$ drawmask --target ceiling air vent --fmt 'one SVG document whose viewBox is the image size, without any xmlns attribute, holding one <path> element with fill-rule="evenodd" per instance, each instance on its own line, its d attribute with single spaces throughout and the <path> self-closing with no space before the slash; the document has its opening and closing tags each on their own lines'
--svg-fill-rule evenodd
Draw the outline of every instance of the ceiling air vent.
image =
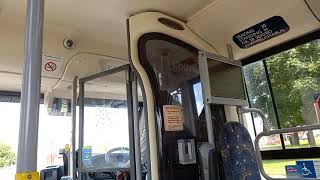
<svg viewBox="0 0 320 180">
<path fill-rule="evenodd" d="M 179 23 L 167 18 L 159 18 L 158 21 L 162 24 L 170 28 L 177 30 L 184 30 L 183 24 L 182 26 L 180 23 Z"/>
</svg>

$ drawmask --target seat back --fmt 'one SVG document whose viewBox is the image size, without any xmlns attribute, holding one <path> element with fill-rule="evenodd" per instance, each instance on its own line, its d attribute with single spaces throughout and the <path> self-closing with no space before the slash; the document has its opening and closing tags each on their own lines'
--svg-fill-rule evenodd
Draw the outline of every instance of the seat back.
<svg viewBox="0 0 320 180">
<path fill-rule="evenodd" d="M 219 138 L 224 169 L 226 176 L 226 180 L 261 180 L 260 172 L 258 166 L 253 144 L 250 135 L 245 127 L 241 124 L 237 122 L 228 122 L 223 127 L 220 132 Z"/>
</svg>

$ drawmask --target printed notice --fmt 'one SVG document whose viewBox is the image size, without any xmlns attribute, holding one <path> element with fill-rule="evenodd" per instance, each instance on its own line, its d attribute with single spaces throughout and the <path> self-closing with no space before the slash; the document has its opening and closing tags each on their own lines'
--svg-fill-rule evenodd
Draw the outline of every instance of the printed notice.
<svg viewBox="0 0 320 180">
<path fill-rule="evenodd" d="M 290 29 L 289 25 L 288 25 L 282 17 L 278 16 L 274 16 L 264 21 L 245 30 L 234 35 L 233 37 L 233 41 L 241 48 L 249 48 L 253 46 L 263 42 L 280 35 L 285 33 L 289 31 Z"/>
<path fill-rule="evenodd" d="M 182 107 L 178 105 L 164 105 L 163 108 L 164 117 L 165 131 L 182 131 L 183 129 L 183 114 Z"/>
</svg>

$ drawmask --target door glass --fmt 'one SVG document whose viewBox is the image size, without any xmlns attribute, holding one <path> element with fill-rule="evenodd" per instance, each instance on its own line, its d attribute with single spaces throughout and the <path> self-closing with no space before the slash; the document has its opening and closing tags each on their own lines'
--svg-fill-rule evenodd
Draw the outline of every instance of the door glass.
<svg viewBox="0 0 320 180">
<path fill-rule="evenodd" d="M 84 95 L 85 99 L 84 114 L 84 146 L 82 150 L 82 159 L 85 167 L 90 169 L 123 168 L 129 168 L 130 166 L 129 160 L 130 160 L 129 146 L 128 115 L 127 101 L 126 82 L 126 75 L 128 74 L 123 71 L 118 73 L 95 79 L 85 83 L 84 89 L 85 91 Z"/>
</svg>

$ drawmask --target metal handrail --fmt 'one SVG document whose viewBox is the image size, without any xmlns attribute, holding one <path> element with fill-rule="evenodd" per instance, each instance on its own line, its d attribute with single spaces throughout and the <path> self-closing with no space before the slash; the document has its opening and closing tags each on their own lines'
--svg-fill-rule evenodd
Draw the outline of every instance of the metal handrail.
<svg viewBox="0 0 320 180">
<path fill-rule="evenodd" d="M 255 151 L 260 171 L 263 177 L 268 180 L 301 180 L 301 178 L 274 178 L 269 176 L 265 171 L 263 165 L 261 154 L 260 152 L 259 141 L 263 136 L 268 136 L 278 134 L 294 132 L 305 131 L 320 129 L 320 124 L 315 125 L 311 125 L 300 127 L 288 128 L 273 130 L 269 130 L 267 124 L 267 120 L 265 115 L 261 110 L 254 108 L 239 108 L 237 109 L 238 113 L 256 113 L 262 118 L 263 124 L 263 132 L 258 134 L 256 137 L 254 145 L 255 145 Z M 320 178 L 308 178 L 308 180 L 320 180 Z"/>
</svg>

